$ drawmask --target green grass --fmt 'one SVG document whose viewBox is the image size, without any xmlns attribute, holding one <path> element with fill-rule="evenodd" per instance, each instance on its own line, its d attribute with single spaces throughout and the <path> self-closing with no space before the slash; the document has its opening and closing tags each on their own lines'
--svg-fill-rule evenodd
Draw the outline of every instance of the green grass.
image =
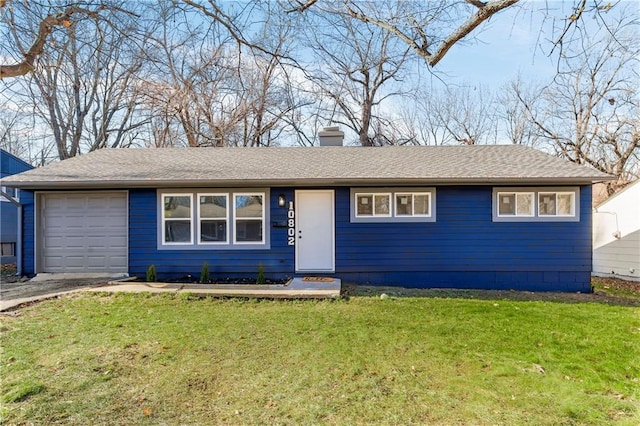
<svg viewBox="0 0 640 426">
<path fill-rule="evenodd" d="M 334 301 L 274 301 L 197 299 L 176 296 L 124 295 L 84 295 L 51 300 L 22 309 L 20 317 L 2 317 L 1 387 L 3 424 L 37 423 L 92 424 L 532 424 L 611 424 L 636 425 L 640 422 L 640 309 L 595 304 L 425 298 L 388 298 L 358 297 Z"/>
<path fill-rule="evenodd" d="M 630 299 L 640 300 L 640 283 L 638 282 L 609 278 L 596 277 L 592 277 L 592 286 L 595 291 L 612 296 L 622 297 Z"/>
</svg>

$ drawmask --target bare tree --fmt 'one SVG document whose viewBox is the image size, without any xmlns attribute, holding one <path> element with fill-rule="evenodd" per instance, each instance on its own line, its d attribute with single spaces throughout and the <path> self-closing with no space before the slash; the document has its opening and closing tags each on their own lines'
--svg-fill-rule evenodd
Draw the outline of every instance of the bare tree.
<svg viewBox="0 0 640 426">
<path fill-rule="evenodd" d="M 402 92 L 394 83 L 402 80 L 409 61 L 409 49 L 391 35 L 370 24 L 360 23 L 344 16 L 321 13 L 309 14 L 305 25 L 309 42 L 314 54 L 314 62 L 304 65 L 305 76 L 314 84 L 313 90 L 331 101 L 321 115 L 327 124 L 333 122 L 347 127 L 357 133 L 359 145 L 371 146 L 377 143 L 385 143 L 380 131 L 384 128 L 384 114 L 380 111 L 384 101 Z"/>
<path fill-rule="evenodd" d="M 130 13 L 115 3 L 106 1 L 89 3 L 79 2 L 74 4 L 64 3 L 46 5 L 46 2 L 31 2 L 35 7 L 12 0 L 0 0 L 0 22 L 4 23 L 15 32 L 15 27 L 21 27 L 20 23 L 16 19 L 16 9 L 18 14 L 22 16 L 18 19 L 24 19 L 26 15 L 30 15 L 27 19 L 37 23 L 37 31 L 28 31 L 29 36 L 33 39 L 28 49 L 22 39 L 16 39 L 15 49 L 9 49 L 9 53 L 16 58 L 15 64 L 0 64 L 0 79 L 12 77 L 24 76 L 36 67 L 38 58 L 45 52 L 48 43 L 52 38 L 52 34 L 55 29 L 69 28 L 74 20 L 92 19 L 94 20 L 107 19 L 110 13 Z M 45 14 L 38 13 L 44 10 Z M 37 11 L 32 15 L 32 10 Z"/>
<path fill-rule="evenodd" d="M 300 105 L 299 98 L 294 95 L 286 65 L 281 60 L 291 49 L 292 28 L 283 22 L 276 22 L 278 17 L 265 10 L 266 22 L 253 24 L 253 28 L 259 36 L 263 50 L 250 49 L 235 40 L 217 20 L 210 21 L 198 19 L 193 8 L 175 8 L 167 1 L 160 11 L 153 49 L 149 50 L 150 60 L 150 77 L 141 83 L 145 88 L 145 104 L 153 125 L 150 133 L 156 139 L 155 146 L 174 145 L 184 141 L 187 146 L 269 146 L 290 128 L 286 116 Z M 263 49 L 267 49 L 274 54 L 265 54 Z M 238 22 L 233 28 L 241 29 Z"/>
<path fill-rule="evenodd" d="M 511 143 L 532 146 L 536 146 L 538 139 L 537 133 L 529 119 L 529 115 L 525 106 L 518 98 L 517 93 L 521 93 L 522 98 L 533 99 L 541 89 L 536 87 L 531 87 L 527 89 L 521 79 L 519 78 L 514 81 L 502 87 L 496 96 L 497 101 L 496 103 L 497 109 L 496 113 L 501 125 L 501 129 L 504 133 L 506 137 Z M 527 93 L 523 93 L 526 89 Z"/>
<path fill-rule="evenodd" d="M 354 20 L 377 26 L 384 32 L 402 42 L 432 67 L 436 65 L 454 45 L 466 37 L 480 25 L 499 12 L 516 4 L 519 0 L 508 0 L 482 1 L 477 0 L 455 1 L 444 0 L 424 2 L 387 2 L 383 5 L 379 2 L 367 2 L 347 0 L 332 2 L 313 0 L 290 0 L 285 8 L 290 12 L 309 12 L 320 8 L 326 13 L 346 16 Z"/>
<path fill-rule="evenodd" d="M 37 58 L 36 65 L 12 90 L 16 98 L 29 97 L 37 120 L 35 126 L 47 126 L 55 143 L 58 158 L 63 159 L 72 157 L 82 152 L 104 147 L 126 146 L 131 140 L 131 131 L 141 125 L 134 113 L 136 92 L 130 89 L 132 76 L 140 69 L 142 59 L 137 53 L 137 21 L 131 13 L 123 13 L 108 20 L 99 17 L 75 19 L 76 14 L 71 14 L 62 26 L 50 28 L 48 35 L 56 49 L 44 49 Z M 11 21 L 10 34 L 15 45 L 25 52 L 24 41 L 38 33 L 41 24 L 40 17 L 50 15 L 63 6 L 42 5 L 37 3 L 22 4 L 16 3 L 9 10 Z M 112 9 L 118 9 L 117 5 L 111 4 Z"/>
<path fill-rule="evenodd" d="M 639 174 L 638 164 L 640 160 L 640 100 L 637 89 L 640 83 L 638 69 L 640 53 L 639 20 L 638 11 L 631 6 L 621 12 L 616 22 L 604 22 L 597 31 L 577 27 L 581 37 L 570 45 L 564 44 L 557 76 L 549 85 L 534 94 L 517 84 L 513 86 L 514 93 L 527 115 L 538 139 L 558 155 L 580 164 L 587 164 L 599 170 L 616 176 L 618 180 L 609 184 L 608 189 L 610 194 Z"/>
</svg>

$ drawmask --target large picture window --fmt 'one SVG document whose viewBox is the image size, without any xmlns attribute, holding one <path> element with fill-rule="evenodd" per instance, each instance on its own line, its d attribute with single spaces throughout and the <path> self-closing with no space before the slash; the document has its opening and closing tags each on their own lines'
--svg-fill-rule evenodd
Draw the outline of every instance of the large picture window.
<svg viewBox="0 0 640 426">
<path fill-rule="evenodd" d="M 160 204 L 159 211 L 158 232 L 159 248 L 202 249 L 212 249 L 235 248 L 239 249 L 268 248 L 269 240 L 267 231 L 269 190 L 236 191 L 231 189 L 206 190 L 158 191 Z"/>
<path fill-rule="evenodd" d="M 435 222 L 435 188 L 351 188 L 351 222 Z"/>
<path fill-rule="evenodd" d="M 540 187 L 538 188 L 493 188 L 493 221 L 504 221 L 579 221 L 579 187 Z"/>
</svg>

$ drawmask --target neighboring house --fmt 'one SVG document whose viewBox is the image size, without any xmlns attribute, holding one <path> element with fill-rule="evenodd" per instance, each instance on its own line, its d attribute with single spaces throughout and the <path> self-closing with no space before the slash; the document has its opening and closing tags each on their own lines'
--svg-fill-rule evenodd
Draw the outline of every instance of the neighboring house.
<svg viewBox="0 0 640 426">
<path fill-rule="evenodd" d="M 593 275 L 613 276 L 625 279 L 640 280 L 640 180 L 636 180 L 622 190 L 603 202 L 594 209 L 593 222 Z"/>
<path fill-rule="evenodd" d="M 16 262 L 16 255 L 18 236 L 18 207 L 12 203 L 9 199 L 0 194 L 0 263 L 4 264 Z M 15 174 L 20 173 L 33 168 L 31 165 L 4 150 L 0 149 L 0 179 Z M 16 201 L 19 201 L 19 190 L 13 188 L 1 186 L 1 190 Z"/>
<path fill-rule="evenodd" d="M 25 213 L 24 272 L 123 272 L 144 277 L 147 267 L 155 264 L 159 277 L 198 276 L 203 263 L 208 261 L 211 277 L 255 276 L 261 264 L 267 276 L 333 275 L 347 282 L 424 287 L 442 287 L 590 292 L 591 258 L 591 184 L 609 176 L 520 145 L 499 146 L 391 147 L 221 148 L 103 149 L 8 178 L 5 184 L 21 187 Z"/>
</svg>

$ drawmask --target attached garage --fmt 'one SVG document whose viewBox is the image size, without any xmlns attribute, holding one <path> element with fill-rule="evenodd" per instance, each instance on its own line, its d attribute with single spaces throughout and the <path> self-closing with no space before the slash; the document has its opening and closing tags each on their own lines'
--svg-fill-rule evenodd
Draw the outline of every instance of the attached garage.
<svg viewBox="0 0 640 426">
<path fill-rule="evenodd" d="M 128 269 L 128 213 L 127 192 L 57 193 L 40 193 L 38 197 L 39 212 L 37 225 L 38 233 L 37 244 L 38 260 L 37 272 L 58 273 L 96 272 L 116 273 L 126 273 Z"/>
</svg>

